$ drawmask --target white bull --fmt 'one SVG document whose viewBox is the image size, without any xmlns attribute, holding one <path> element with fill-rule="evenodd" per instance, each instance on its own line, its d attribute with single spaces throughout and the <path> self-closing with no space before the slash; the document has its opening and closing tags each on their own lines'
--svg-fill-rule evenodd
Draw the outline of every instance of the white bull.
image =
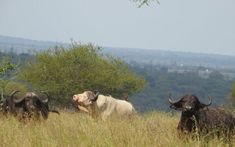
<svg viewBox="0 0 235 147">
<path fill-rule="evenodd" d="M 73 99 L 76 103 L 79 109 L 88 113 L 94 117 L 96 115 L 100 116 L 102 120 L 106 120 L 109 116 L 113 115 L 122 116 L 128 116 L 132 115 L 135 111 L 135 110 L 131 103 L 127 102 L 128 101 L 116 99 L 111 96 L 105 96 L 98 93 L 99 92 L 95 93 L 90 91 L 86 91 L 80 94 L 77 94 L 73 96 Z"/>
</svg>

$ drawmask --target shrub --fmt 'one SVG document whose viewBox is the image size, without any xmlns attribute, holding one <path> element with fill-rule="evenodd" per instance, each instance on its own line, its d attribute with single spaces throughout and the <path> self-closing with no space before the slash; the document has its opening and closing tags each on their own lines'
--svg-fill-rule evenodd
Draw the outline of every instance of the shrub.
<svg viewBox="0 0 235 147">
<path fill-rule="evenodd" d="M 98 90 L 104 94 L 111 94 L 115 96 L 120 96 L 123 92 L 131 94 L 138 91 L 142 89 L 144 85 L 144 80 L 129 70 L 128 66 L 124 62 L 117 58 L 110 56 L 101 54 L 101 49 L 90 44 L 83 45 L 76 43 L 72 43 L 69 48 L 57 47 L 48 50 L 37 54 L 34 60 L 31 60 L 22 70 L 20 74 L 20 79 L 25 81 L 31 84 L 35 88 L 39 90 L 43 90 L 48 92 L 55 100 L 61 103 L 68 102 L 66 101 L 70 100 L 73 94 L 81 92 L 85 90 Z"/>
</svg>

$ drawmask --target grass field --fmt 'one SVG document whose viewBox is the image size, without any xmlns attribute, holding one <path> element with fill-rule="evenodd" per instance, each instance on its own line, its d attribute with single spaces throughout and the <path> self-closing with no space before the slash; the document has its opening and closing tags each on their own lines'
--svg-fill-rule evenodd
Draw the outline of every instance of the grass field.
<svg viewBox="0 0 235 147">
<path fill-rule="evenodd" d="M 103 147 L 159 147 L 173 147 L 212 146 L 227 146 L 229 145 L 219 139 L 212 139 L 207 142 L 202 140 L 196 139 L 198 138 L 184 140 L 179 138 L 176 128 L 180 116 L 173 116 L 169 113 L 159 112 L 153 112 L 142 115 L 139 115 L 130 120 L 126 120 L 114 119 L 105 121 L 95 120 L 84 114 L 80 113 L 72 113 L 64 111 L 60 113 L 62 115 L 50 114 L 48 121 L 34 122 L 23 123 L 12 117 L 6 118 L 3 117 L 0 121 L 0 146 L 5 147 L 26 147 L 30 146 L 37 147 L 78 147 L 94 146 Z M 235 145 L 235 140 L 230 145 Z"/>
</svg>

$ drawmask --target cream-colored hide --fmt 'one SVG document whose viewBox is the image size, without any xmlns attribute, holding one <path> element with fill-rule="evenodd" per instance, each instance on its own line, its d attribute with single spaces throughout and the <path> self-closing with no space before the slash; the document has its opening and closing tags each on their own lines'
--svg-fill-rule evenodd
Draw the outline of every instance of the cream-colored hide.
<svg viewBox="0 0 235 147">
<path fill-rule="evenodd" d="M 116 99 L 111 96 L 98 95 L 97 99 L 95 100 L 93 100 L 93 99 L 95 95 L 93 92 L 89 91 L 85 91 L 85 92 L 73 96 L 73 100 L 77 103 L 80 110 L 87 112 L 92 115 L 95 114 L 96 114 L 101 117 L 102 120 L 106 120 L 109 116 L 113 115 L 122 116 L 128 116 L 132 115 L 135 111 L 135 110 L 131 103 L 127 102 L 128 101 Z"/>
</svg>

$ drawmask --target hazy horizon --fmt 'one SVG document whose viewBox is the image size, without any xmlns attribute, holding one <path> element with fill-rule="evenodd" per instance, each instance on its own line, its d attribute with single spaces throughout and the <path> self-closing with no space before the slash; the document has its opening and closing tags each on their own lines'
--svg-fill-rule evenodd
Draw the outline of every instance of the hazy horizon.
<svg viewBox="0 0 235 147">
<path fill-rule="evenodd" d="M 235 1 L 231 0 L 224 1 L 214 0 L 207 0 L 189 1 L 185 0 L 175 1 L 160 1 L 160 5 L 153 3 L 148 7 L 138 8 L 136 3 L 134 3 L 129 0 L 104 0 L 94 1 L 90 0 L 84 1 L 80 0 L 60 1 L 52 0 L 48 1 L 44 0 L 39 1 L 25 0 L 18 1 L 10 0 L 2 0 L 0 3 L 0 35 L 3 35 L 28 39 L 45 41 L 68 42 L 72 39 L 84 43 L 90 42 L 100 46 L 111 47 L 149 49 L 203 53 L 207 53 L 229 55 L 235 56 L 235 8 Z"/>
</svg>

